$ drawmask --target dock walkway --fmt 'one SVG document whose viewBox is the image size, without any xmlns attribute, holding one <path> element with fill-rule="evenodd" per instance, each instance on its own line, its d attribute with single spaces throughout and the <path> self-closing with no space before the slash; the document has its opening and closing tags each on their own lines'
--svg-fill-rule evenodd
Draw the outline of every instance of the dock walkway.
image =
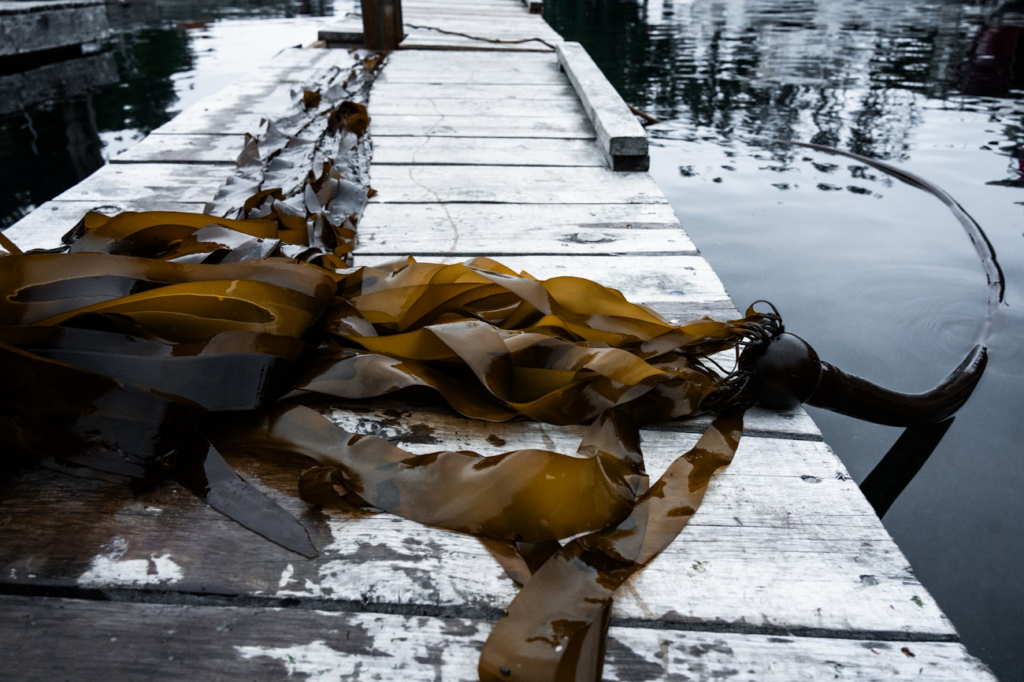
<svg viewBox="0 0 1024 682">
<path fill-rule="evenodd" d="M 322 555 L 307 561 L 257 537 L 170 484 L 135 494 L 123 487 L 31 469 L 0 488 L 0 647 L 8 663 L 0 677 L 254 679 L 471 680 L 490 627 L 517 591 L 479 541 L 385 515 L 355 519 L 313 510 L 294 497 L 295 464 L 235 458 L 235 468 L 304 522 Z M 572 274 L 598 280 L 676 320 L 738 316 L 732 300 L 678 222 L 661 190 L 646 172 L 613 172 L 609 167 L 609 131 L 595 119 L 594 83 L 560 67 L 577 46 L 564 44 L 560 56 L 541 43 L 495 44 L 417 28 L 387 63 L 370 96 L 374 158 L 370 182 L 377 191 L 359 226 L 356 265 L 407 256 L 450 262 L 484 254 L 542 278 Z M 807 414 L 754 410 L 734 463 L 715 480 L 699 512 L 673 545 L 617 592 L 605 666 L 607 680 L 738 679 L 760 680 L 889 679 L 970 680 L 994 679 L 969 653 Z M 259 72 L 186 111 L 123 156 L 25 218 L 7 233 L 24 247 L 50 245 L 88 210 L 201 210 L 230 173 L 246 132 L 287 105 L 290 84 L 347 56 L 343 50 L 288 50 Z M 447 449 L 494 454 L 522 447 L 575 451 L 583 429 L 530 423 L 493 424 L 466 420 L 444 412 L 390 403 L 377 408 L 336 408 L 332 417 L 349 431 L 383 435 L 415 454 Z M 516 0 L 406 0 L 406 22 L 510 41 L 538 37 L 555 46 L 563 42 L 541 19 Z M 642 433 L 651 480 L 694 444 L 705 422 L 661 424 Z"/>
</svg>

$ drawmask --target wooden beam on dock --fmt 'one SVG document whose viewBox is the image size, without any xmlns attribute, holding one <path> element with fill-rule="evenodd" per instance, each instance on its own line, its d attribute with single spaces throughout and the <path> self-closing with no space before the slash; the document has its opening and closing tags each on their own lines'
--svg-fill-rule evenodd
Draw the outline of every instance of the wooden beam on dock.
<svg viewBox="0 0 1024 682">
<path fill-rule="evenodd" d="M 598 143 L 613 171 L 645 171 L 649 169 L 648 141 L 646 133 L 619 94 L 579 43 L 568 42 L 557 45 L 558 62 L 575 89 L 596 131 Z"/>
</svg>

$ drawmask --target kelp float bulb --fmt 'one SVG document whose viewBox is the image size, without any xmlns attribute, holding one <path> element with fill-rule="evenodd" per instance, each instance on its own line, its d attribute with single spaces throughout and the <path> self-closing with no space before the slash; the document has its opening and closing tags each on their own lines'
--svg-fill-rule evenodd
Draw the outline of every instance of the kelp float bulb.
<svg viewBox="0 0 1024 682">
<path fill-rule="evenodd" d="M 752 373 L 750 389 L 758 403 L 768 408 L 784 410 L 792 409 L 807 401 L 817 391 L 822 375 L 822 363 L 813 348 L 801 338 L 787 331 L 774 336 L 763 345 L 752 348 L 745 353 L 741 361 L 742 368 Z"/>
</svg>

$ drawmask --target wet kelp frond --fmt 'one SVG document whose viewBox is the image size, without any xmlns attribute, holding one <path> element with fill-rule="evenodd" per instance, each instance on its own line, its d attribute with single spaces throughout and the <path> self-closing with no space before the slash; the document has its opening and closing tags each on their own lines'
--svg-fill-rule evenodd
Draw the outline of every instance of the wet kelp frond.
<svg viewBox="0 0 1024 682">
<path fill-rule="evenodd" d="M 459 264 L 424 263 L 408 258 L 372 267 L 350 267 L 356 227 L 369 196 L 366 92 L 383 58 L 356 53 L 352 70 L 331 69 L 293 92 L 293 114 L 264 124 L 246 142 L 234 172 L 203 215 L 161 212 L 86 215 L 54 251 L 24 253 L 0 234 L 0 396 L 0 456 L 30 460 L 63 472 L 114 481 L 171 477 L 223 514 L 293 552 L 312 558 L 317 553 L 302 525 L 234 472 L 220 453 L 236 451 L 284 453 L 308 461 L 295 489 L 304 501 L 350 514 L 384 512 L 480 538 L 513 580 L 525 587 L 487 641 L 480 662 L 481 680 L 599 680 L 612 593 L 672 541 L 700 505 L 713 473 L 730 462 L 739 443 L 742 410 L 751 400 L 749 370 L 725 371 L 711 358 L 719 352 L 766 344 L 783 330 L 777 314 L 753 312 L 731 323 L 702 319 L 677 326 L 601 284 L 572 276 L 541 280 L 482 257 Z M 552 424 L 590 424 L 576 454 L 526 448 L 488 457 L 464 450 L 412 455 L 380 437 L 355 435 L 338 428 L 312 405 L 363 400 L 393 394 L 412 399 L 434 395 L 468 418 L 499 421 L 530 419 Z M 719 415 L 699 442 L 651 486 L 645 471 L 638 430 L 645 423 L 711 412 Z"/>
<path fill-rule="evenodd" d="M 522 665 L 515 652 L 551 625 L 549 614 L 585 609 L 578 622 L 560 619 L 548 659 L 562 661 L 562 651 L 599 669 L 602 619 L 614 588 L 668 544 L 699 504 L 712 472 L 730 460 L 739 436 L 737 421 L 718 421 L 696 447 L 649 488 L 637 435 L 640 424 L 694 415 L 742 402 L 741 384 L 707 360 L 711 355 L 762 339 L 778 326 L 776 315 L 755 313 L 730 323 L 703 319 L 676 326 L 603 285 L 573 276 L 540 280 L 484 258 L 451 265 L 418 262 L 410 258 L 375 267 L 342 267 L 319 247 L 282 240 L 282 221 L 273 218 L 235 219 L 156 212 L 87 217 L 66 237 L 68 253 L 11 253 L 0 258 L 0 377 L 10 389 L 0 397 L 0 435 L 6 452 L 72 473 L 118 480 L 171 476 L 221 511 L 258 533 L 305 556 L 316 553 L 303 528 L 229 469 L 219 452 L 277 450 L 308 458 L 310 467 L 296 488 L 308 502 L 342 509 L 386 511 L 423 523 L 484 538 L 517 580 L 528 584 L 523 599 L 547 601 L 547 612 L 528 607 L 529 623 L 513 615 L 485 651 L 482 671 Z M 521 449 L 490 458 L 466 451 L 411 455 L 382 438 L 348 434 L 306 404 L 329 399 L 359 400 L 411 390 L 434 392 L 467 417 L 497 421 L 524 417 L 555 424 L 591 424 L 576 454 Z M 541 662 L 531 655 L 517 679 L 532 679 Z M 590 533 L 561 549 L 558 540 Z M 532 546 L 547 547 L 537 562 Z"/>
</svg>

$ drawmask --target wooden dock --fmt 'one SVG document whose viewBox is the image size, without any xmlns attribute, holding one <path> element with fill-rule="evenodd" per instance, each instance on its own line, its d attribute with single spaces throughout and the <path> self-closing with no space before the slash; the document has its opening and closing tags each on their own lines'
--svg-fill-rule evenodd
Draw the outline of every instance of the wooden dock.
<svg viewBox="0 0 1024 682">
<path fill-rule="evenodd" d="M 135 495 L 125 487 L 29 469 L 0 484 L 0 648 L 8 656 L 0 677 L 82 679 L 98 678 L 475 680 L 479 648 L 517 588 L 477 540 L 384 515 L 356 519 L 311 509 L 295 497 L 295 464 L 235 457 L 233 465 L 305 524 L 322 555 L 306 561 L 241 528 L 171 483 Z M 449 262 L 484 254 L 543 278 L 569 273 L 596 279 L 676 320 L 738 315 L 722 284 L 682 229 L 660 188 L 646 172 L 613 172 L 614 157 L 645 154 L 590 71 L 579 46 L 495 43 L 417 29 L 390 59 L 371 93 L 372 185 L 378 192 L 359 225 L 356 265 L 407 256 Z M 752 410 L 735 462 L 715 480 L 700 511 L 673 545 L 617 592 L 605 667 L 605 680 L 735 679 L 754 680 L 890 679 L 991 680 L 991 673 L 959 643 L 956 631 L 925 589 L 807 413 Z M 23 248 L 50 245 L 88 210 L 163 209 L 201 211 L 233 168 L 246 131 L 287 105 L 289 85 L 348 56 L 342 49 L 285 51 L 267 68 L 187 110 L 110 165 L 40 208 L 7 232 Z M 350 431 L 387 436 L 409 451 L 474 450 L 486 455 L 529 446 L 574 452 L 583 429 L 530 423 L 489 424 L 392 402 L 375 407 L 334 409 L 333 419 Z M 563 41 L 519 0 L 406 0 L 406 22 L 491 39 Z M 707 421 L 663 424 L 643 432 L 645 458 L 652 478 L 694 443 Z"/>
</svg>

